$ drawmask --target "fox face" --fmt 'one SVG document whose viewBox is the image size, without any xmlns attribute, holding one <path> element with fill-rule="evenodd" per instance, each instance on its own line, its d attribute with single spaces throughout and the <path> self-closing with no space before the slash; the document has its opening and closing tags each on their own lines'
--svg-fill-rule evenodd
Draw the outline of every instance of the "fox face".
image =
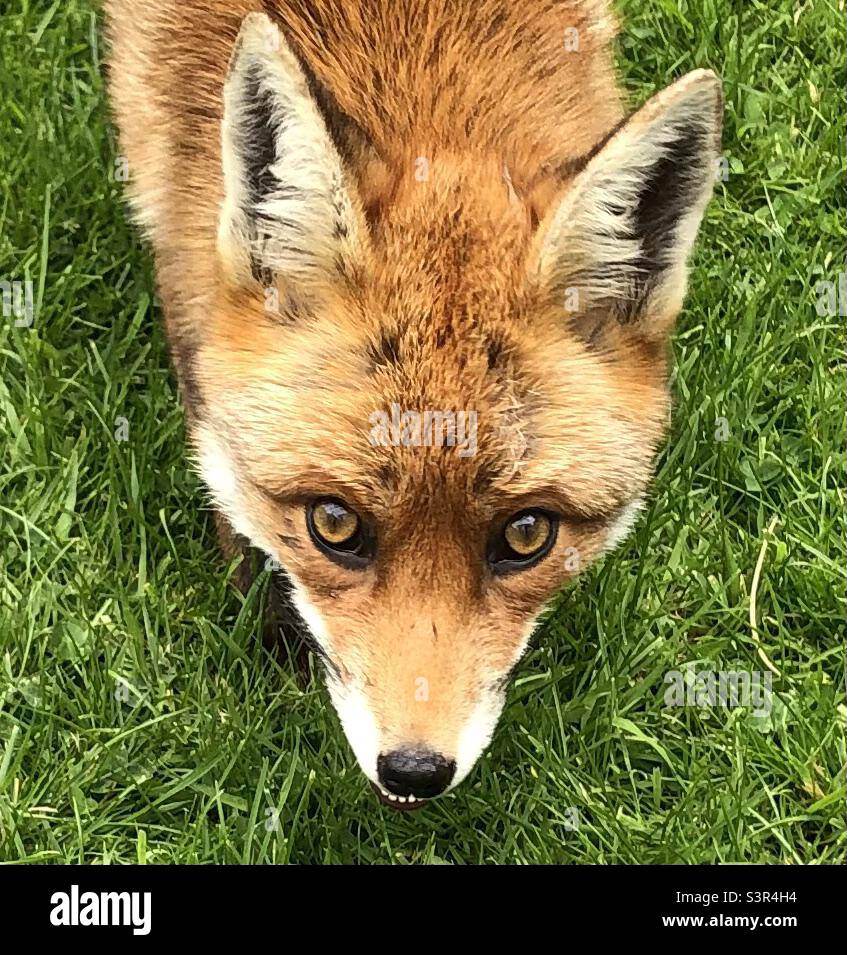
<svg viewBox="0 0 847 955">
<path fill-rule="evenodd" d="M 712 73 L 694 72 L 659 94 L 566 169 L 509 170 L 498 156 L 440 148 L 437 141 L 410 144 L 401 161 L 361 154 L 355 168 L 329 129 L 316 92 L 278 28 L 261 13 L 245 18 L 226 79 L 221 133 L 224 191 L 217 240 L 220 279 L 195 368 L 204 399 L 192 426 L 197 463 L 218 507 L 236 532 L 279 561 L 291 581 L 293 602 L 323 656 L 329 692 L 359 764 L 385 802 L 410 809 L 462 782 L 487 744 L 502 708 L 506 684 L 548 600 L 569 579 L 623 538 L 641 506 L 668 419 L 666 341 L 685 294 L 686 262 L 711 191 L 719 145 L 720 91 Z"/>
</svg>

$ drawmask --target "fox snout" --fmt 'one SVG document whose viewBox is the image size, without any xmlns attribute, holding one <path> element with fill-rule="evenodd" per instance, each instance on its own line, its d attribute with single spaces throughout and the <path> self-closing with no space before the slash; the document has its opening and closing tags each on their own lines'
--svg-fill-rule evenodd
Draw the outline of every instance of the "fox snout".
<svg viewBox="0 0 847 955">
<path fill-rule="evenodd" d="M 464 633 L 443 634 L 444 648 L 410 638 L 404 648 L 393 639 L 390 645 L 375 631 L 353 649 L 345 647 L 336 665 L 326 670 L 327 686 L 345 734 L 358 763 L 382 802 L 396 809 L 418 808 L 426 800 L 441 796 L 459 784 L 473 768 L 491 737 L 505 700 L 501 687 L 505 674 L 500 664 L 494 677 L 494 661 L 481 662 L 477 649 Z M 365 668 L 351 673 L 341 661 L 369 655 Z M 330 654 L 336 652 L 331 639 L 327 644 Z"/>
</svg>

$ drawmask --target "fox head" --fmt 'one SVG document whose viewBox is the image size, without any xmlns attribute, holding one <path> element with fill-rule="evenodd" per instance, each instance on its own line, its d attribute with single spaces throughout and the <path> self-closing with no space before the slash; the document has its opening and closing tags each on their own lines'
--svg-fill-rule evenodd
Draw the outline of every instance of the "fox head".
<svg viewBox="0 0 847 955">
<path fill-rule="evenodd" d="M 490 738 L 503 703 L 505 686 L 546 603 L 563 583 L 622 539 L 639 511 L 668 419 L 667 339 L 686 292 L 686 262 L 712 189 L 719 144 L 720 89 L 712 72 L 695 71 L 657 95 L 583 156 L 563 169 L 511 172 L 497 155 L 410 144 L 406 157 L 344 159 L 311 83 L 275 24 L 257 13 L 244 21 L 226 82 L 222 132 L 224 187 L 218 235 L 220 289 L 197 362 L 205 403 L 193 434 L 200 469 L 218 507 L 238 533 L 278 560 L 291 580 L 294 603 L 323 654 L 330 694 L 359 764 L 384 798 L 409 808 L 456 785 L 468 774 Z"/>
</svg>

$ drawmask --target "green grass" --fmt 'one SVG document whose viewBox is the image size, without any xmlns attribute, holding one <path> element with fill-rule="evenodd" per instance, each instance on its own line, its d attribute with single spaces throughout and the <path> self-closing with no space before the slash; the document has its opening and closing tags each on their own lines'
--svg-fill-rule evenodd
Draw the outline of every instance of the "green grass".
<svg viewBox="0 0 847 955">
<path fill-rule="evenodd" d="M 726 100 L 724 151 L 730 167 L 707 217 L 676 342 L 675 421 L 648 511 L 622 550 L 562 595 L 519 672 L 494 743 L 458 792 L 413 815 L 395 814 L 373 800 L 316 675 L 304 690 L 289 665 L 270 658 L 257 639 L 260 588 L 242 602 L 218 551 L 201 487 L 185 466 L 183 421 L 169 367 L 148 253 L 126 222 L 105 101 L 98 22 L 88 3 L 9 0 L 0 19 L 0 70 L 4 88 L 0 127 L 0 279 L 32 280 L 36 302 L 32 328 L 0 324 L 0 860 L 57 862 L 836 862 L 844 859 L 844 385 L 840 316 L 817 314 L 815 282 L 836 279 L 843 266 L 843 1 L 631 0 L 623 5 L 622 69 L 635 103 L 690 68 L 710 65 L 723 76 Z M 689 663 L 718 670 L 763 669 L 759 646 L 778 670 L 771 713 L 758 718 L 747 709 L 664 706 L 665 673 Z M 756 563 L 763 558 L 755 589 L 758 645 L 749 618 Z M 121 417 L 128 421 L 128 441 L 115 440 Z"/>
</svg>

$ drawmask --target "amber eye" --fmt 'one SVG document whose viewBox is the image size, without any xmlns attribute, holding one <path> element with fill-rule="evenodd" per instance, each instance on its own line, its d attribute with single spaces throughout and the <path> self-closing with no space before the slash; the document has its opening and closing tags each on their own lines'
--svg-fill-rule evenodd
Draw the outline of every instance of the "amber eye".
<svg viewBox="0 0 847 955">
<path fill-rule="evenodd" d="M 333 500 L 322 500 L 312 506 L 311 515 L 312 527 L 323 543 L 333 547 L 338 547 L 349 543 L 357 533 L 360 523 L 358 516 L 339 501 Z"/>
<path fill-rule="evenodd" d="M 512 519 L 505 527 L 504 536 L 507 543 L 515 553 L 521 557 L 529 557 L 536 553 L 546 542 L 549 536 L 551 528 L 551 523 L 547 516 L 538 512 L 525 512 Z"/>
<path fill-rule="evenodd" d="M 489 559 L 495 572 L 502 573 L 528 568 L 542 558 L 551 548 L 555 540 L 558 522 L 554 516 L 544 511 L 534 509 L 520 512 L 509 518 L 493 541 L 489 549 Z"/>
<path fill-rule="evenodd" d="M 361 520 L 358 515 L 339 499 L 323 498 L 312 503 L 307 509 L 307 527 L 314 542 L 323 553 L 347 566 L 361 566 L 367 562 L 366 541 Z"/>
</svg>

